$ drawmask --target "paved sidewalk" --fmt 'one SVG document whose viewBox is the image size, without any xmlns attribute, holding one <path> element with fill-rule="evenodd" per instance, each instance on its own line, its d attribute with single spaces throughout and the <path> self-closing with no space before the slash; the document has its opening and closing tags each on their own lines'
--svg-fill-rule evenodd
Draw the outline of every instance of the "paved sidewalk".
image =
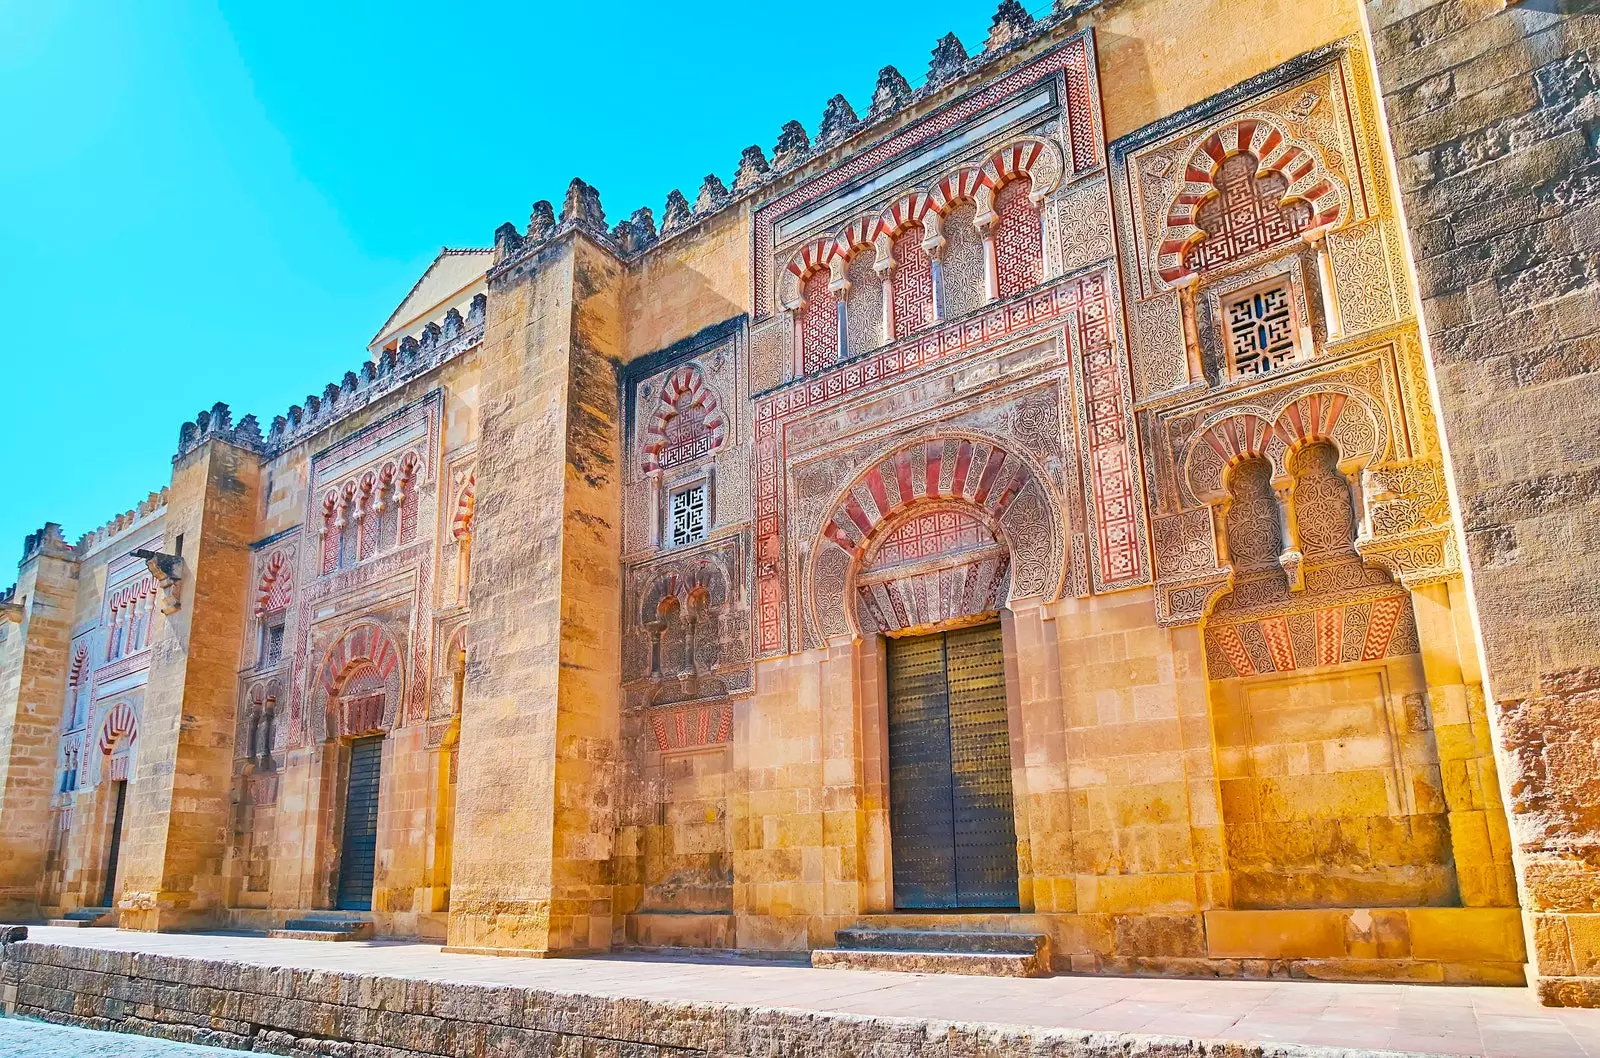
<svg viewBox="0 0 1600 1058">
<path fill-rule="evenodd" d="M 1600 1010 L 1541 1008 L 1529 989 L 1414 985 L 1057 976 L 1043 979 L 1008 979 L 833 970 L 723 958 L 670 958 L 639 956 L 544 960 L 446 954 L 436 946 L 404 942 L 324 943 L 235 935 L 150 934 L 110 930 L 31 927 L 29 939 L 54 944 L 405 978 L 541 989 L 565 993 L 1020 1026 L 1134 1033 L 1274 1044 L 1299 1044 L 1491 1058 L 1600 1058 Z"/>
<path fill-rule="evenodd" d="M 238 1052 L 168 1041 L 163 1039 L 137 1037 L 122 1033 L 99 1032 L 26 1020 L 0 1017 L 0 1056 L 7 1058 L 228 1058 Z"/>
</svg>

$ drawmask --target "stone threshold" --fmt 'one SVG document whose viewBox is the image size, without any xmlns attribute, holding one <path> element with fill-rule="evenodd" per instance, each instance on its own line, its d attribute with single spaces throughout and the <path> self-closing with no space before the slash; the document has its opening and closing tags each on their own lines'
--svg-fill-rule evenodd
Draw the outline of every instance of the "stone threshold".
<svg viewBox="0 0 1600 1058">
<path fill-rule="evenodd" d="M 1268 1058 L 1448 1054 L 1501 1058 L 1522 1053 L 1583 1056 L 1580 1038 L 1600 1038 L 1600 1011 L 1541 1011 L 1527 990 L 1306 983 L 1159 981 L 1103 978 L 975 979 L 621 957 L 540 961 L 442 955 L 436 946 L 377 942 L 331 945 L 241 937 L 34 929 L 34 939 L 4 944 L 0 960 L 0 1011 L 7 1015 L 267 1053 L 368 1058 L 496 1058 L 515 1055 L 605 1055 L 609 1058 L 931 1056 L 942 1058 L 1126 1058 L 1130 1055 Z M 1241 1013 L 1279 1006 L 1272 1020 L 1226 1032 L 1127 1031 L 1026 1022 L 1071 1019 L 1067 1005 L 1086 996 L 1108 1004 L 1098 1021 L 1165 1002 L 1173 1026 L 1201 1024 L 1231 1002 Z M 1536 1052 L 1492 1044 L 1476 1021 L 1478 1007 L 1503 1030 L 1507 1019 L 1526 1020 Z M 1437 1038 L 1446 1047 L 1383 1046 L 1369 1023 L 1408 1005 L 1417 1007 L 1411 1022 L 1396 1022 L 1395 1043 Z M 1372 1015 L 1322 1021 L 1304 1010 L 1353 1004 Z M 1415 1025 L 1448 1027 L 1446 1035 L 1416 1037 Z"/>
</svg>

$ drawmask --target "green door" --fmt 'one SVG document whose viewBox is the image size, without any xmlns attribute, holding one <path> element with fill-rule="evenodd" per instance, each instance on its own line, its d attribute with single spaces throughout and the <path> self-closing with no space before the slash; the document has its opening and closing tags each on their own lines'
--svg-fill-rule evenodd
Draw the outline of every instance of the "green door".
<svg viewBox="0 0 1600 1058">
<path fill-rule="evenodd" d="M 906 909 L 1007 908 L 1018 906 L 1017 854 L 1000 625 L 994 624 L 925 636 L 891 639 L 888 646 L 890 817 L 895 906 Z"/>
</svg>

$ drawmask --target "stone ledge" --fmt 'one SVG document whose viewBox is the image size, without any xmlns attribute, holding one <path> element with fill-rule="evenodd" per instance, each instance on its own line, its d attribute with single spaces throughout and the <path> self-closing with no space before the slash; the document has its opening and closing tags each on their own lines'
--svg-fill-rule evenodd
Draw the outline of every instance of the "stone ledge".
<svg viewBox="0 0 1600 1058">
<path fill-rule="evenodd" d="M 864 949 L 816 949 L 811 954 L 811 965 L 816 968 L 865 970 L 1009 977 L 1042 977 L 1051 975 L 1048 961 L 1035 954 Z"/>
<path fill-rule="evenodd" d="M 989 1058 L 1123 1058 L 1131 1054 L 1202 1058 L 1330 1058 L 1394 1054 L 1366 1049 L 978 1023 L 747 1005 L 578 994 L 534 988 L 428 980 L 24 941 L 5 946 L 0 962 L 0 992 L 7 1015 L 261 1052 L 305 1055 L 382 1055 L 386 1058 L 477 1058 L 482 1055 L 603 1053 L 636 1058 L 686 1058 L 691 1055 L 829 1058 L 858 1054 L 953 1056 L 982 1054 Z"/>
</svg>

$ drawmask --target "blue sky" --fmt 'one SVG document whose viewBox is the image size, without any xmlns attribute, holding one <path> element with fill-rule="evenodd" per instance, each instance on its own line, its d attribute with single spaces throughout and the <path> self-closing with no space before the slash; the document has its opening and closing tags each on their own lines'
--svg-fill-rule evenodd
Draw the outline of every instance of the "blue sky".
<svg viewBox="0 0 1600 1058">
<path fill-rule="evenodd" d="M 167 482 L 179 424 L 219 399 L 266 422 L 360 363 L 367 341 L 441 246 L 487 245 L 502 220 L 524 226 L 533 200 L 559 200 L 575 174 L 598 186 L 611 221 L 649 204 L 658 216 L 671 187 L 693 196 L 707 171 L 730 183 L 741 149 L 754 141 L 770 154 L 781 123 L 796 117 L 814 134 L 826 99 L 840 91 L 864 114 L 880 66 L 891 63 L 920 85 L 934 41 L 949 30 L 977 51 L 998 0 L 856 0 L 845 9 L 775 4 L 493 3 L 477 4 L 244 2 L 0 0 L 0 203 L 0 308 L 7 332 L 0 363 L 8 442 L 0 504 L 0 587 L 26 533 L 53 519 L 74 540 Z"/>
</svg>

